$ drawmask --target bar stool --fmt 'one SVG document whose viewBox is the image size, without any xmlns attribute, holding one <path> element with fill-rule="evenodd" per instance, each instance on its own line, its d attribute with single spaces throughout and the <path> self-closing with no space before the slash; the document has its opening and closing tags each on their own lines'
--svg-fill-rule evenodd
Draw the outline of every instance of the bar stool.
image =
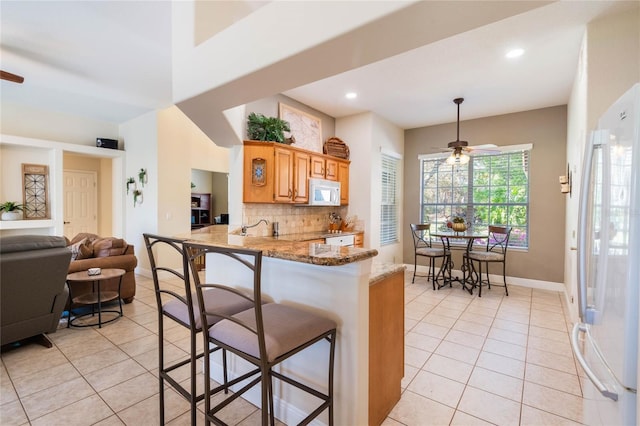
<svg viewBox="0 0 640 426">
<path fill-rule="evenodd" d="M 184 240 L 144 233 L 143 235 L 151 267 L 153 277 L 158 313 L 158 362 L 160 424 L 164 424 L 164 381 L 168 383 L 191 404 L 191 424 L 196 425 L 196 404 L 204 398 L 204 393 L 196 394 L 196 360 L 221 348 L 216 347 L 198 353 L 196 346 L 196 335 L 203 330 L 199 304 L 191 286 L 190 270 L 184 260 Z M 165 317 L 169 318 L 190 331 L 189 357 L 166 366 L 164 361 L 163 326 Z M 242 298 L 227 292 L 212 290 L 204 293 L 204 304 L 231 315 L 253 307 L 253 304 Z M 171 372 L 187 364 L 190 364 L 190 386 L 188 390 L 171 376 Z M 177 292 L 175 284 L 166 280 L 179 278 L 182 291 Z M 226 355 L 223 349 L 224 379 L 226 383 Z M 209 317 L 207 323 L 213 324 L 221 318 Z M 178 263 L 177 267 L 167 266 Z M 163 259 L 161 267 L 159 259 Z"/>
<path fill-rule="evenodd" d="M 240 389 L 212 407 L 209 381 L 205 379 L 205 424 L 225 424 L 215 414 L 257 384 L 261 384 L 262 425 L 275 424 L 272 379 L 276 378 L 319 399 L 322 403 L 299 424 L 306 424 L 328 409 L 329 424 L 333 426 L 333 374 L 337 323 L 332 320 L 298 308 L 278 303 L 262 303 L 261 279 L 262 251 L 184 243 L 190 266 L 195 271 L 198 257 L 216 253 L 224 258 L 224 266 L 237 262 L 253 281 L 244 283 L 251 288 L 247 293 L 223 283 L 203 284 L 195 273 L 194 281 L 204 328 L 210 331 L 203 334 L 205 345 L 212 344 L 221 347 L 252 364 L 254 368 L 244 375 L 250 381 Z M 274 371 L 274 367 L 294 355 L 323 340 L 329 341 L 329 356 L 327 392 L 322 392 L 280 372 Z M 252 309 L 233 315 L 206 306 L 204 296 L 208 289 L 217 289 L 243 296 L 253 304 Z M 211 315 L 225 318 L 208 328 L 209 319 Z M 205 375 L 209 377 L 211 369 L 209 357 L 205 357 Z M 208 268 L 215 267 L 208 261 Z"/>
</svg>

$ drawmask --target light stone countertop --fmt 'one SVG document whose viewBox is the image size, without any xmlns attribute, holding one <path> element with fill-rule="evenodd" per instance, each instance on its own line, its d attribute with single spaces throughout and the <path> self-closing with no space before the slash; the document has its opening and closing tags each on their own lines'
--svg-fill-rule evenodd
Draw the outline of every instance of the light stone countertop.
<svg viewBox="0 0 640 426">
<path fill-rule="evenodd" d="M 377 256 L 378 252 L 374 249 L 336 246 L 306 242 L 306 241 L 327 236 L 346 235 L 346 233 L 341 234 L 313 233 L 283 235 L 278 237 L 242 236 L 228 233 L 228 226 L 222 225 L 216 225 L 195 230 L 188 234 L 177 236 L 189 241 L 228 247 L 238 247 L 247 249 L 262 250 L 263 256 L 311 264 L 327 266 L 338 266 L 360 261 Z"/>
<path fill-rule="evenodd" d="M 406 267 L 404 264 L 378 263 L 374 261 L 372 264 L 370 279 L 369 281 L 370 285 L 382 280 L 396 273 L 405 271 Z"/>
</svg>

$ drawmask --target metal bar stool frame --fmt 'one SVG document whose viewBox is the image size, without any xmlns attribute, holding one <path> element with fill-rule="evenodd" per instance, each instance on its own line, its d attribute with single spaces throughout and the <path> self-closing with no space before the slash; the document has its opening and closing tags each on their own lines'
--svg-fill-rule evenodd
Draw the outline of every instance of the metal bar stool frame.
<svg viewBox="0 0 640 426">
<path fill-rule="evenodd" d="M 217 253 L 242 264 L 251 272 L 253 279 L 251 295 L 223 284 L 211 284 L 201 283 L 198 276 L 194 276 L 195 287 L 200 305 L 203 326 L 207 328 L 208 314 L 225 318 L 209 329 L 209 334 L 203 333 L 205 346 L 211 343 L 251 363 L 255 368 L 235 380 L 253 378 L 250 382 L 215 406 L 211 408 L 209 382 L 205 380 L 205 424 L 226 425 L 216 414 L 255 385 L 261 384 L 262 425 L 275 425 L 272 381 L 276 378 L 320 399 L 322 403 L 299 424 L 304 425 L 309 423 L 324 411 L 328 410 L 329 425 L 333 425 L 334 412 L 333 403 L 333 379 L 337 326 L 335 322 L 297 308 L 277 303 L 263 303 L 261 292 L 262 251 L 255 250 L 212 246 L 192 243 L 186 243 L 190 268 L 195 269 L 199 257 L 211 253 Z M 329 354 L 327 392 L 323 393 L 272 369 L 277 365 L 306 348 L 324 340 L 329 342 Z M 299 338 L 303 342 L 280 353 L 271 352 L 265 337 L 267 333 L 271 339 L 278 333 L 270 334 L 275 329 L 269 319 L 272 312 L 288 315 L 294 314 L 301 324 L 316 320 L 325 322 L 317 328 L 322 332 L 308 331 L 313 337 L 307 339 Z M 203 303 L 203 291 L 210 288 L 223 289 L 251 300 L 254 308 L 236 315 L 225 315 L 219 312 L 207 311 Z M 225 329 L 230 335 L 245 332 L 245 336 L 256 336 L 253 343 L 251 349 L 237 347 L 215 337 L 219 331 L 224 335 Z M 211 368 L 209 356 L 205 360 L 205 376 L 210 376 Z M 298 326 L 298 331 L 305 329 Z M 296 320 L 287 322 L 295 324 Z M 230 381 L 227 387 L 232 385 Z"/>
<path fill-rule="evenodd" d="M 164 385 L 165 381 L 190 403 L 191 409 L 191 424 L 195 426 L 197 413 L 196 404 L 204 399 L 204 392 L 197 394 L 196 371 L 196 360 L 221 349 L 217 347 L 209 348 L 205 351 L 198 352 L 196 346 L 197 336 L 202 330 L 199 310 L 195 309 L 198 305 L 191 284 L 190 269 L 185 267 L 185 257 L 184 240 L 145 233 L 143 235 L 148 254 L 153 277 L 158 313 L 158 364 L 160 424 L 164 424 L 165 416 Z M 164 320 L 166 316 L 190 331 L 189 357 L 165 367 L 164 352 Z M 158 251 L 160 247 L 166 247 L 168 252 L 174 252 L 178 254 L 180 268 L 158 265 L 154 250 Z M 180 294 L 161 284 L 159 272 L 163 272 L 181 280 L 184 284 L 184 294 Z M 188 390 L 171 376 L 171 372 L 190 363 L 190 382 Z M 226 353 L 223 349 L 224 382 L 227 383 Z M 233 312 L 239 312 L 248 308 L 248 304 L 242 304 L 237 307 L 232 307 Z M 222 385 L 216 391 L 224 389 L 227 393 L 227 386 Z M 163 303 L 163 296 L 170 301 Z M 168 253 L 163 254 L 168 257 Z"/>
<path fill-rule="evenodd" d="M 489 276 L 489 263 L 502 263 L 503 286 L 505 289 L 506 296 L 508 296 L 508 289 L 506 281 L 506 259 L 509 239 L 512 228 L 508 227 L 489 225 L 488 230 L 489 234 L 485 251 L 471 250 L 464 254 L 471 267 L 470 274 L 476 274 L 473 286 L 479 289 L 478 297 L 481 297 L 483 284 L 486 283 L 488 289 L 491 289 L 491 284 Z M 483 263 L 485 264 L 486 276 L 486 280 L 482 280 Z M 476 270 L 474 262 L 478 262 L 478 270 Z"/>
<path fill-rule="evenodd" d="M 444 281 L 447 262 L 450 258 L 450 251 L 443 241 L 443 249 L 434 248 L 430 232 L 430 224 L 410 224 L 411 231 L 414 244 L 414 271 L 411 283 L 415 283 L 415 277 L 426 277 L 428 282 L 431 277 L 433 290 L 436 290 L 436 282 L 439 288 L 443 287 L 438 283 L 438 278 L 442 272 Z M 417 262 L 418 256 L 429 258 L 429 268 L 426 276 L 417 274 Z M 443 261 L 439 271 L 436 275 L 436 259 L 442 257 Z"/>
</svg>

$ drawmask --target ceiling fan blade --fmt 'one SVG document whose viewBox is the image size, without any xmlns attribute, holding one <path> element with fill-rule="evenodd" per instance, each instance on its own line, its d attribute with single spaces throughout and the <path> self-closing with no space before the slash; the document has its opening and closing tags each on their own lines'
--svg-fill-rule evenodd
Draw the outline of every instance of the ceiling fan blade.
<svg viewBox="0 0 640 426">
<path fill-rule="evenodd" d="M 486 149 L 497 148 L 497 145 L 493 144 L 484 144 L 480 145 L 476 145 L 470 146 L 467 148 L 475 150 L 482 149 Z"/>
<path fill-rule="evenodd" d="M 480 145 L 470 146 L 462 149 L 471 154 L 495 154 L 500 152 L 497 148 L 497 146 L 493 144 L 482 144 L 484 145 Z"/>
<path fill-rule="evenodd" d="M 1 79 L 21 84 L 22 83 L 24 82 L 24 77 L 2 70 L 0 70 L 0 79 Z"/>
</svg>

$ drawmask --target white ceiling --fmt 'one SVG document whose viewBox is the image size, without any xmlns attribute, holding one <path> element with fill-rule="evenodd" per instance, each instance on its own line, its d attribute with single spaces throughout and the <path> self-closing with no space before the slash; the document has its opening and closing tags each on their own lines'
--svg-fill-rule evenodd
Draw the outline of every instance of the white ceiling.
<svg viewBox="0 0 640 426">
<path fill-rule="evenodd" d="M 285 90 L 284 94 L 336 118 L 364 111 L 372 111 L 404 129 L 455 121 L 456 109 L 452 98 L 464 97 L 465 101 L 461 106 L 461 120 L 563 104 L 567 104 L 577 66 L 579 48 L 586 24 L 598 16 L 632 6 L 635 2 L 563 1 L 543 5 L 528 12 L 448 37 L 415 49 L 304 86 Z M 114 1 L 11 1 L 1 0 L 0 65 L 2 69 L 26 77 L 23 85 L 2 81 L 0 94 L 2 103 L 49 109 L 117 123 L 124 122 L 148 111 L 172 105 L 172 4 L 167 1 L 118 2 Z M 514 60 L 504 59 L 505 50 L 516 46 L 526 49 L 524 56 Z M 356 91 L 360 96 L 350 102 L 343 97 L 346 91 Z M 424 17 L 426 25 L 438 17 Z"/>
</svg>

